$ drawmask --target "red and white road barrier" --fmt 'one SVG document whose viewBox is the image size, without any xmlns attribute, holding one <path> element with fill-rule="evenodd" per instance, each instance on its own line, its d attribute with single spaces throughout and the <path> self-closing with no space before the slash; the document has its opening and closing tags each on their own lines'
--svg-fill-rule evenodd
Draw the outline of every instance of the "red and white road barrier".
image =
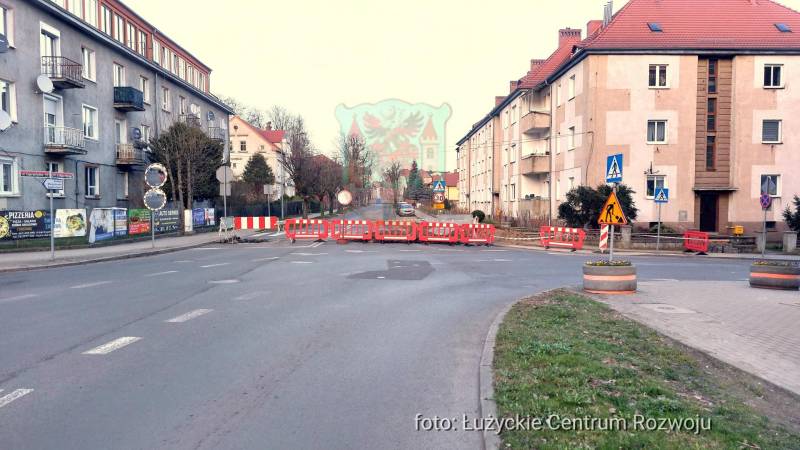
<svg viewBox="0 0 800 450">
<path fill-rule="evenodd" d="M 489 245 L 494 242 L 496 227 L 490 224 L 465 224 L 461 226 L 460 242 L 464 244 L 482 244 Z"/>
<path fill-rule="evenodd" d="M 293 242 L 298 239 L 326 240 L 329 234 L 329 222 L 325 220 L 307 219 L 287 219 L 284 224 L 284 228 L 287 238 Z"/>
<path fill-rule="evenodd" d="M 609 231 L 609 225 L 602 225 L 600 231 L 599 249 L 603 252 L 608 249 Z"/>
<path fill-rule="evenodd" d="M 576 228 L 560 227 L 542 226 L 540 229 L 541 243 L 546 248 L 555 247 L 564 248 L 568 248 L 574 251 L 582 249 L 585 239 L 585 234 L 584 230 Z"/>
<path fill-rule="evenodd" d="M 691 230 L 684 233 L 684 246 L 687 251 L 695 251 L 701 254 L 706 254 L 709 249 L 710 236 L 708 232 L 695 231 Z"/>
<path fill-rule="evenodd" d="M 234 229 L 239 230 L 254 230 L 277 229 L 278 218 L 274 216 L 263 216 L 259 217 L 234 217 Z"/>
<path fill-rule="evenodd" d="M 400 242 L 412 242 L 417 240 L 417 224 L 412 221 L 376 221 L 373 225 L 374 240 L 384 242 L 389 241 Z"/>
<path fill-rule="evenodd" d="M 459 241 L 461 228 L 457 225 L 453 223 L 427 222 L 423 221 L 418 226 L 418 238 L 420 242 L 437 242 L 456 243 Z"/>
<path fill-rule="evenodd" d="M 363 220 L 332 220 L 330 223 L 330 236 L 335 239 L 340 240 L 353 240 L 370 241 L 372 238 L 372 231 L 373 227 L 371 221 Z"/>
</svg>

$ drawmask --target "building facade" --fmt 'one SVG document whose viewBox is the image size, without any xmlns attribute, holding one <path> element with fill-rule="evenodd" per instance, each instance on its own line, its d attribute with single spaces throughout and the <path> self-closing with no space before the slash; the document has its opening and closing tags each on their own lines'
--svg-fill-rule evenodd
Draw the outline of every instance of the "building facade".
<svg viewBox="0 0 800 450">
<path fill-rule="evenodd" d="M 120 2 L 111 0 L 1 0 L 0 11 L 10 45 L 7 52 L 0 54 L 0 90 L 3 110 L 12 118 L 12 126 L 0 135 L 0 209 L 17 210 L 45 209 L 49 196 L 38 179 L 20 176 L 22 170 L 49 170 L 73 173 L 75 178 L 66 181 L 64 190 L 53 193 L 55 208 L 139 207 L 145 188 L 142 175 L 149 158 L 148 141 L 178 121 L 201 128 L 211 137 L 227 144 L 228 115 L 233 112 L 209 92 L 210 69 Z"/>
<path fill-rule="evenodd" d="M 276 195 L 280 194 L 279 185 L 284 184 L 286 195 L 293 196 L 294 192 L 290 179 L 285 170 L 282 162 L 285 154 L 283 150 L 286 146 L 284 130 L 273 130 L 270 123 L 267 129 L 262 129 L 251 124 L 238 116 L 232 116 L 229 123 L 229 132 L 230 162 L 233 173 L 237 180 L 243 176 L 247 163 L 254 154 L 262 154 L 275 177 Z"/>
</svg>

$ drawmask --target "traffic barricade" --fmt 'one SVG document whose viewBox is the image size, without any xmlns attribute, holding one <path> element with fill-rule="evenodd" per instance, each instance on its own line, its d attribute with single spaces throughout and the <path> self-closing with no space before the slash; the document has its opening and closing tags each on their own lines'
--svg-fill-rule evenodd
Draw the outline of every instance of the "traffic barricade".
<svg viewBox="0 0 800 450">
<path fill-rule="evenodd" d="M 253 230 L 276 229 L 278 220 L 276 216 L 262 216 L 258 217 L 233 217 L 233 228 L 237 230 Z"/>
<path fill-rule="evenodd" d="M 453 244 L 459 242 L 460 227 L 456 224 L 452 223 L 430 222 L 422 221 L 418 226 L 418 238 L 420 242 L 441 242 Z"/>
<path fill-rule="evenodd" d="M 372 225 L 370 221 L 364 220 L 332 220 L 330 223 L 330 236 L 335 239 L 340 240 L 351 240 L 370 241 L 372 238 Z"/>
<path fill-rule="evenodd" d="M 417 238 L 417 224 L 412 221 L 376 221 L 373 225 L 373 232 L 375 241 L 385 242 L 389 241 L 396 242 L 414 242 Z"/>
<path fill-rule="evenodd" d="M 284 226 L 284 230 L 288 239 L 294 242 L 298 239 L 326 240 L 329 234 L 329 222 L 325 220 L 311 219 L 286 219 Z"/>
<path fill-rule="evenodd" d="M 582 249 L 586 235 L 584 229 L 564 227 L 541 226 L 540 233 L 541 243 L 546 249 L 552 247 L 563 248 L 567 248 L 573 251 Z"/>
<path fill-rule="evenodd" d="M 461 226 L 460 242 L 464 244 L 480 244 L 491 245 L 494 241 L 496 228 L 491 224 L 465 224 Z"/>
<path fill-rule="evenodd" d="M 687 252 L 690 251 L 694 251 L 704 255 L 708 253 L 710 237 L 709 233 L 705 232 L 688 230 L 684 234 L 684 246 Z"/>
</svg>

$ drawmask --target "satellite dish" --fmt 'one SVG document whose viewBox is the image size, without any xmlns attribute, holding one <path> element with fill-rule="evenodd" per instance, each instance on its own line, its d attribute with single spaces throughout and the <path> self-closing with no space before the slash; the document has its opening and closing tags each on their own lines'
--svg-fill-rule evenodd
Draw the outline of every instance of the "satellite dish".
<svg viewBox="0 0 800 450">
<path fill-rule="evenodd" d="M 38 90 L 42 93 L 50 93 L 54 90 L 54 86 L 49 76 L 43 74 L 36 77 L 36 85 Z"/>
<path fill-rule="evenodd" d="M 208 111 L 207 114 L 207 119 L 208 121 L 212 121 L 215 119 L 215 115 L 213 111 Z"/>
<path fill-rule="evenodd" d="M 12 125 L 12 121 L 10 116 L 9 115 L 9 114 L 2 110 L 0 110 L 0 132 L 7 130 Z"/>
</svg>

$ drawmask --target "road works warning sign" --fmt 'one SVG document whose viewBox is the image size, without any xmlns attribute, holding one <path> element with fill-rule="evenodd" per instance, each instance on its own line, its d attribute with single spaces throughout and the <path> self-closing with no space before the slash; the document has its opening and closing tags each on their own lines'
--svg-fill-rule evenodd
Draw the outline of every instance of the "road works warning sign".
<svg viewBox="0 0 800 450">
<path fill-rule="evenodd" d="M 601 225 L 626 225 L 628 222 L 622 209 L 618 198 L 615 192 L 613 190 L 611 194 L 601 210 L 598 222 Z"/>
</svg>

